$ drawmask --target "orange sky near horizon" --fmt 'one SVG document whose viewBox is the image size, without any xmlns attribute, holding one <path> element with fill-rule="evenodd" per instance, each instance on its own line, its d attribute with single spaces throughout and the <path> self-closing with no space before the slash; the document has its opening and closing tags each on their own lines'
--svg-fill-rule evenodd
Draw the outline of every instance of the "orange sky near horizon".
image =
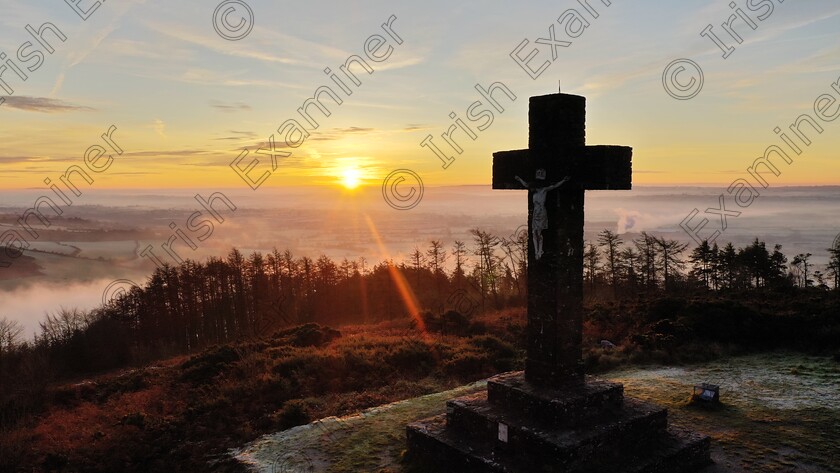
<svg viewBox="0 0 840 473">
<path fill-rule="evenodd" d="M 87 171 L 90 184 L 78 175 L 70 180 L 80 189 L 249 188 L 240 172 L 256 159 L 248 174 L 252 182 L 267 172 L 266 187 L 302 186 L 378 187 L 395 168 L 417 171 L 427 186 L 489 185 L 493 151 L 527 147 L 527 97 L 556 92 L 559 80 L 565 92 L 587 96 L 587 131 L 589 144 L 620 144 L 634 147 L 634 184 L 723 186 L 750 175 L 748 169 L 771 146 L 788 146 L 773 130 L 779 126 L 802 152 L 789 152 L 790 165 L 778 157 L 771 159 L 780 173 L 762 172 L 771 186 L 840 185 L 840 138 L 834 118 L 840 114 L 840 8 L 826 0 L 795 6 L 777 5 L 755 29 L 740 27 L 743 43 L 731 41 L 734 52 L 725 60 L 713 42 L 699 34 L 707 24 L 718 24 L 732 13 L 728 5 L 693 0 L 666 7 L 650 1 L 604 7 L 556 58 L 535 40 L 545 36 L 551 20 L 577 6 L 542 1 L 512 10 L 501 1 L 436 16 L 435 8 L 370 1 L 361 8 L 334 5 L 327 15 L 316 5 L 298 5 L 287 11 L 267 1 L 250 1 L 256 15 L 253 30 L 237 42 L 221 38 L 210 21 L 212 11 L 196 16 L 195 8 L 155 1 L 103 4 L 84 21 L 68 7 L 41 1 L 12 5 L 0 22 L 0 51 L 14 57 L 20 44 L 35 41 L 24 27 L 51 21 L 68 39 L 43 34 L 56 50 L 34 69 L 34 59 L 0 67 L 0 80 L 15 90 L 0 107 L 4 127 L 0 131 L 0 185 L 4 189 L 45 189 L 76 165 Z M 663 89 L 663 70 L 673 58 L 691 58 L 704 69 L 703 89 L 691 100 L 675 100 Z M 489 123 L 470 114 L 471 105 L 483 98 L 475 88 L 502 82 L 517 98 L 495 95 L 503 112 L 482 104 L 492 117 Z M 288 148 L 280 129 L 290 118 L 299 121 L 309 134 L 301 147 Z M 447 145 L 442 136 L 456 120 L 466 120 L 476 136 L 457 129 L 453 136 L 462 153 Z M 430 136 L 455 159 L 447 168 L 422 142 Z M 321 97 L 328 116 L 306 101 L 326 86 L 341 100 Z M 371 72 L 356 64 L 354 77 L 337 72 L 356 54 L 371 68 Z M 789 126 L 805 113 L 814 118 L 822 130 Z M 100 137 L 113 125 L 118 152 Z M 103 156 L 84 162 L 92 146 L 103 146 Z M 517 64 L 515 51 L 526 40 L 519 62 L 533 49 L 533 59 Z M 534 79 L 526 72 L 545 61 L 545 72 Z M 271 164 L 270 137 L 276 139 L 276 169 Z M 247 149 L 238 173 L 231 164 Z M 275 25 L 271 18 L 295 18 Z"/>
</svg>

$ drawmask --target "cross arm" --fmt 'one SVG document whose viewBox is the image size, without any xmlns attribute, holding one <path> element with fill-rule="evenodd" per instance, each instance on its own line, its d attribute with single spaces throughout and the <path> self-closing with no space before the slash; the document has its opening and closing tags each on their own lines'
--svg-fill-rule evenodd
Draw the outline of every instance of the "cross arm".
<svg viewBox="0 0 840 473">
<path fill-rule="evenodd" d="M 492 188 L 497 189 L 525 189 L 516 179 L 517 175 L 534 186 L 536 170 L 545 168 L 547 176 L 544 185 L 552 185 L 566 176 L 571 177 L 569 185 L 581 187 L 586 190 L 628 190 L 632 188 L 632 148 L 623 146 L 587 146 L 550 153 L 546 152 L 538 153 L 531 150 L 523 150 L 505 151 L 494 153 Z"/>
</svg>

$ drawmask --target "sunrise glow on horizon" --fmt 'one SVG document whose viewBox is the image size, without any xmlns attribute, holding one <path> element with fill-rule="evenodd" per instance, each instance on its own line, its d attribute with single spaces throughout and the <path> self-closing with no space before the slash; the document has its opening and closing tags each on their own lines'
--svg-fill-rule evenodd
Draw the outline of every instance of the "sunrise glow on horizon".
<svg viewBox="0 0 840 473">
<path fill-rule="evenodd" d="M 1 20 L 0 51 L 12 57 L 0 76 L 13 92 L 0 107 L 3 120 L 0 183 L 3 189 L 47 189 L 46 180 L 56 183 L 73 166 L 85 167 L 85 156 L 110 126 L 117 127 L 112 138 L 122 151 L 105 171 L 89 171 L 91 189 L 191 188 L 248 188 L 238 169 L 249 169 L 252 183 L 269 171 L 260 186 L 336 186 L 350 189 L 378 185 L 395 167 L 415 170 L 428 186 L 488 185 L 492 152 L 527 147 L 527 97 L 557 92 L 558 81 L 563 91 L 588 97 L 587 140 L 592 144 L 623 143 L 633 147 L 635 185 L 726 185 L 739 177 L 771 146 L 782 144 L 776 129 L 788 130 L 802 114 L 814 115 L 818 105 L 830 116 L 840 100 L 840 54 L 828 39 L 840 16 L 840 9 L 829 2 L 776 6 L 754 29 L 739 25 L 742 40 L 726 59 L 703 27 L 718 24 L 733 12 L 726 3 L 693 1 L 664 6 L 655 2 L 603 5 L 571 46 L 560 49 L 554 62 L 548 49 L 538 49 L 528 67 L 537 68 L 547 57 L 545 73 L 533 80 L 511 56 L 520 44 L 520 60 L 547 34 L 546 17 L 553 18 L 578 4 L 556 5 L 546 2 L 517 7 L 502 23 L 474 8 L 431 20 L 439 9 L 371 1 L 360 14 L 351 5 L 333 6 L 327 16 L 315 6 L 298 6 L 291 17 L 269 2 L 251 2 L 257 21 L 248 36 L 236 42 L 220 38 L 204 17 L 195 18 L 195 9 L 173 4 L 137 1 L 102 5 L 84 21 L 69 8 L 43 2 L 10 6 Z M 803 153 L 782 167 L 772 186 L 840 185 L 839 135 L 832 120 L 824 121 L 821 133 L 806 127 Z M 662 87 L 663 67 L 676 57 L 691 58 L 704 67 L 703 91 L 689 101 L 673 100 Z M 20 44 L 35 41 L 26 28 L 48 23 L 56 27 L 42 31 L 42 38 L 56 52 L 42 53 L 41 63 L 14 60 Z M 471 109 L 470 105 L 483 97 L 476 90 L 502 82 L 516 98 L 493 92 L 499 108 Z M 308 135 L 299 148 L 280 132 L 289 120 L 296 120 Z M 319 95 L 328 115 L 306 101 L 328 86 L 335 96 Z M 364 48 L 374 34 L 384 42 L 371 58 Z M 633 33 L 633 26 L 657 29 L 643 38 Z M 355 55 L 366 63 L 350 63 L 350 75 L 340 69 Z M 73 181 L 83 192 L 87 186 L 78 175 Z M 423 144 L 431 136 L 440 153 Z M 330 36 L 319 35 L 309 26 L 314 23 Z M 281 17 L 285 20 L 279 29 L 269 19 Z M 442 136 L 452 131 L 452 144 Z"/>
</svg>

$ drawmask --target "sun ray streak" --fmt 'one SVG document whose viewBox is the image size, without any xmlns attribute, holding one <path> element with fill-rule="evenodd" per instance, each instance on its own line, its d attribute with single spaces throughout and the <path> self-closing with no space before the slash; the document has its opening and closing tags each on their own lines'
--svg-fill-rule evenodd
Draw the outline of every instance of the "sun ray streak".
<svg viewBox="0 0 840 473">
<path fill-rule="evenodd" d="M 388 251 L 383 243 L 380 235 L 372 220 L 369 215 L 365 214 L 365 219 L 373 237 L 379 249 L 381 255 L 381 259 L 388 262 L 388 268 L 391 278 L 395 285 L 411 317 L 416 323 L 418 328 L 425 338 L 427 334 L 425 325 L 420 314 L 419 305 L 415 295 L 411 287 L 400 270 L 392 262 Z"/>
</svg>

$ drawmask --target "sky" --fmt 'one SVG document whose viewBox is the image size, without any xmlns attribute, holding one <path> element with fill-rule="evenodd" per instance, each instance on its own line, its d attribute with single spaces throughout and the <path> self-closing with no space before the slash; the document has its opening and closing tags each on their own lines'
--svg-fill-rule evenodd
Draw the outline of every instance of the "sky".
<svg viewBox="0 0 840 473">
<path fill-rule="evenodd" d="M 840 49 L 840 5 L 830 0 L 736 0 L 735 5 L 754 25 L 737 18 L 732 27 L 741 44 L 720 25 L 737 12 L 725 1 L 684 0 L 675 2 L 613 0 L 609 7 L 599 0 L 530 1 L 519 5 L 507 1 L 415 2 L 358 1 L 332 2 L 107 0 L 1 1 L 0 50 L 27 78 L 23 81 L 6 59 L 0 77 L 12 91 L 0 107 L 0 189 L 46 189 L 45 178 L 55 182 L 72 166 L 85 167 L 86 151 L 95 146 L 87 167 L 97 189 L 170 188 L 248 188 L 242 169 L 255 186 L 379 186 L 393 170 L 410 169 L 428 185 L 489 185 L 493 151 L 528 147 L 527 97 L 562 92 L 587 96 L 587 137 L 589 144 L 620 144 L 634 147 L 634 184 L 722 186 L 746 175 L 748 167 L 772 145 L 782 145 L 773 128 L 787 128 L 801 114 L 815 115 L 814 102 L 824 94 L 840 99 Z M 776 158 L 780 176 L 764 173 L 772 186 L 840 185 L 839 135 L 837 121 L 823 120 L 821 135 L 805 127 L 810 144 L 788 164 Z M 453 125 L 450 113 L 465 121 L 470 105 L 481 98 L 474 86 L 488 86 L 501 81 L 517 98 L 495 95 L 504 111 L 493 110 L 493 123 L 469 122 L 475 140 L 458 130 L 453 136 L 463 152 L 447 151 L 455 159 L 446 167 L 422 141 L 430 134 L 438 147 L 447 145 L 440 135 Z M 297 109 L 323 85 L 340 90 L 324 70 L 336 73 L 353 54 L 364 58 L 374 72 L 369 75 L 356 66 L 358 86 L 343 78 L 351 94 L 340 94 L 341 106 L 325 98 L 328 117 L 308 107 L 319 127 L 308 125 Z M 691 98 L 691 79 L 700 76 L 689 68 L 669 77 L 676 81 L 663 86 L 663 74 L 671 61 L 689 59 L 703 71 L 702 88 Z M 55 53 L 44 52 L 25 27 L 37 29 L 47 21 L 55 25 L 67 40 L 44 33 Z M 291 118 L 303 124 L 308 136 L 298 148 L 287 147 L 290 138 L 277 130 Z M 535 79 L 510 55 L 525 39 L 519 58 L 536 51 L 528 66 L 548 65 Z M 703 31 L 708 27 L 734 50 L 727 56 Z M 15 58 L 24 43 L 31 41 L 26 62 Z M 550 27 L 563 44 L 552 53 Z M 823 96 L 826 116 L 839 107 Z M 100 138 L 113 126 L 110 137 L 121 153 Z M 372 37 L 377 62 L 365 55 Z M 230 166 L 245 151 L 238 172 Z M 77 177 L 74 184 L 83 190 L 87 185 Z M 588 26 L 573 20 L 575 11 Z M 40 49 L 43 63 L 32 55 Z"/>
</svg>

